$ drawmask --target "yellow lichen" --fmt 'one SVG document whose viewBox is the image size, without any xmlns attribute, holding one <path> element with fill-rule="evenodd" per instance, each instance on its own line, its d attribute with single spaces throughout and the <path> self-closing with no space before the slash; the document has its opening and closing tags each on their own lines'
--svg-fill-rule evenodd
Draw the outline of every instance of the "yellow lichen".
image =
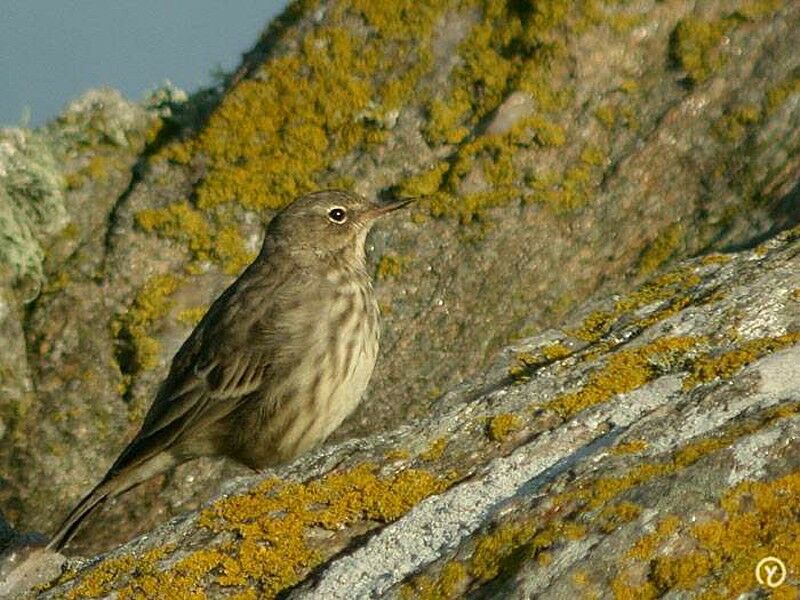
<svg viewBox="0 0 800 600">
<path fill-rule="evenodd" d="M 177 320 L 181 323 L 188 326 L 193 327 L 200 321 L 207 311 L 207 307 L 198 306 L 181 310 L 177 315 Z"/>
<path fill-rule="evenodd" d="M 423 452 L 418 456 L 423 460 L 429 462 L 439 460 L 442 456 L 447 445 L 447 439 L 443 437 L 437 439 Z"/>
<path fill-rule="evenodd" d="M 655 271 L 672 257 L 680 246 L 684 235 L 684 231 L 683 226 L 679 223 L 674 223 L 661 230 L 656 237 L 645 249 L 641 256 L 637 265 L 637 274 L 641 276 L 648 275 Z"/>
<path fill-rule="evenodd" d="M 729 378 L 744 367 L 765 355 L 795 344 L 800 343 L 800 332 L 796 332 L 774 337 L 759 338 L 747 341 L 735 349 L 716 354 L 707 355 L 699 358 L 693 363 L 690 373 L 684 378 L 683 387 L 687 390 L 719 378 Z"/>
<path fill-rule="evenodd" d="M 658 361 L 667 360 L 674 354 L 685 354 L 695 348 L 701 339 L 696 337 L 682 336 L 684 337 L 662 338 L 635 349 L 621 351 L 611 356 L 604 367 L 593 373 L 585 384 L 578 391 L 561 395 L 546 403 L 544 407 L 555 411 L 566 418 L 596 404 L 604 402 L 617 395 L 635 390 L 650 381 L 657 373 L 656 365 Z"/>
<path fill-rule="evenodd" d="M 615 454 L 634 454 L 642 452 L 647 449 L 648 443 L 642 439 L 635 439 L 616 444 L 611 450 Z"/>
<path fill-rule="evenodd" d="M 791 96 L 800 93 L 800 76 L 795 75 L 791 76 L 767 90 L 764 108 L 766 114 L 770 115 L 777 111 Z"/>
<path fill-rule="evenodd" d="M 161 344 L 151 334 L 151 329 L 155 323 L 166 315 L 172 303 L 170 297 L 182 283 L 182 279 L 170 274 L 154 276 L 142 286 L 129 309 L 114 319 L 111 324 L 113 336 L 131 349 L 130 363 L 126 365 L 123 371 L 131 373 L 152 368 L 157 364 Z"/>
<path fill-rule="evenodd" d="M 506 440 L 510 435 L 521 428 L 523 423 L 520 417 L 516 415 L 508 413 L 495 415 L 490 421 L 487 428 L 487 432 L 489 436 L 493 441 L 502 442 Z"/>
<path fill-rule="evenodd" d="M 388 254 L 381 257 L 376 268 L 376 277 L 383 280 L 384 279 L 395 278 L 402 272 L 404 267 L 408 260 L 408 257 L 407 257 Z"/>
<path fill-rule="evenodd" d="M 163 553 L 157 553 L 146 562 L 129 555 L 103 561 L 89 568 L 72 591 L 74 599 L 110 594 L 113 590 L 120 598 L 154 597 L 183 598 L 201 598 L 212 585 L 224 589 L 226 594 L 255 594 L 260 598 L 270 598 L 298 581 L 325 558 L 314 544 L 313 528 L 336 530 L 358 521 L 384 523 L 395 520 L 426 497 L 444 490 L 448 482 L 424 470 L 408 469 L 389 476 L 380 476 L 375 465 L 365 464 L 344 471 L 331 473 L 318 480 L 300 483 L 268 479 L 248 493 L 219 500 L 200 514 L 199 525 L 215 532 L 227 532 L 226 541 L 215 542 L 190 552 L 165 568 L 157 564 Z"/>
<path fill-rule="evenodd" d="M 691 83 L 700 83 L 706 80 L 725 63 L 726 57 L 721 51 L 722 39 L 734 25 L 734 19 L 724 19 L 716 21 L 708 21 L 694 17 L 686 17 L 678 23 L 672 35 L 670 52 L 673 59 L 687 74 Z"/>
<path fill-rule="evenodd" d="M 714 131 L 722 140 L 735 143 L 741 140 L 745 135 L 749 127 L 760 122 L 762 116 L 762 112 L 760 107 L 754 104 L 745 104 L 727 112 L 714 124 Z"/>
<path fill-rule="evenodd" d="M 640 506 L 628 501 L 623 501 L 618 503 L 607 506 L 600 512 L 597 522 L 598 527 L 601 532 L 608 534 L 614 531 L 622 525 L 638 518 L 642 510 Z"/>
<path fill-rule="evenodd" d="M 666 537 L 674 534 L 680 521 L 675 515 L 664 519 L 655 532 L 644 537 L 635 544 L 628 556 L 639 561 L 649 561 L 650 570 L 647 588 L 653 588 L 660 594 L 675 590 L 703 591 L 707 598 L 737 597 L 753 589 L 755 564 L 765 556 L 776 556 L 783 560 L 789 573 L 795 572 L 800 565 L 796 560 L 800 553 L 800 473 L 790 473 L 770 481 L 745 481 L 726 492 L 720 501 L 723 516 L 702 519 L 694 525 L 685 524 L 683 552 L 657 553 Z M 624 585 L 623 577 L 617 576 L 617 585 Z"/>
</svg>

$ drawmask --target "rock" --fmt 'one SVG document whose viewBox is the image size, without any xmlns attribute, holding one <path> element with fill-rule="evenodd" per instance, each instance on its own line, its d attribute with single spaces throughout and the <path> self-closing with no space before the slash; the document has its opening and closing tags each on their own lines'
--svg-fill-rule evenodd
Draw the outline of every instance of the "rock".
<svg viewBox="0 0 800 600">
<path fill-rule="evenodd" d="M 489 370 L 445 394 L 429 415 L 385 433 L 324 448 L 268 475 L 233 479 L 219 498 L 89 562 L 67 561 L 67 574 L 37 597 L 227 597 L 342 598 L 397 597 L 515 597 L 568 598 L 587 593 L 597 597 L 652 597 L 672 593 L 731 597 L 759 593 L 754 566 L 769 555 L 783 560 L 789 572 L 783 592 L 797 591 L 800 526 L 800 233 L 797 227 L 754 249 L 734 254 L 712 254 L 676 265 L 629 293 L 589 305 L 562 328 L 520 342 L 499 354 Z"/>
<path fill-rule="evenodd" d="M 91 91 L 45 128 L 17 133 L 29 149 L 23 174 L 49 164 L 55 185 L 18 187 L 25 210 L 36 204 L 27 192 L 44 189 L 49 208 L 23 228 L 14 209 L 15 242 L 28 258 L 6 261 L 0 300 L 0 420 L 1 511 L 16 528 L 48 532 L 103 473 L 138 425 L 174 353 L 206 306 L 248 261 L 274 211 L 304 190 L 341 185 L 369 194 L 420 194 L 426 197 L 408 219 L 382 225 L 370 239 L 370 254 L 384 316 L 382 352 L 368 396 L 357 414 L 337 432 L 337 442 L 391 431 L 448 406 L 446 391 L 490 367 L 490 358 L 516 340 L 557 328 L 590 298 L 613 292 L 621 294 L 690 255 L 749 247 L 798 222 L 800 5 L 749 0 L 696 2 L 643 0 L 626 3 L 415 3 L 412 11 L 401 3 L 357 4 L 329 0 L 314 7 L 295 3 L 268 28 L 227 82 L 188 97 L 167 88 L 141 106 L 110 90 Z M 75 540 L 69 552 L 93 556 L 173 516 L 197 509 L 240 470 L 218 461 L 198 461 L 113 501 Z M 491 424 L 491 439 L 500 440 L 518 424 L 506 417 Z M 11 264 L 24 264 L 37 285 L 18 278 Z M 583 338 L 607 333 L 600 317 Z M 514 110 L 517 98 L 531 98 L 524 112 Z M 10 158 L 3 153 L 0 171 L 9 173 Z M 568 349 L 584 338 L 564 340 Z"/>
</svg>

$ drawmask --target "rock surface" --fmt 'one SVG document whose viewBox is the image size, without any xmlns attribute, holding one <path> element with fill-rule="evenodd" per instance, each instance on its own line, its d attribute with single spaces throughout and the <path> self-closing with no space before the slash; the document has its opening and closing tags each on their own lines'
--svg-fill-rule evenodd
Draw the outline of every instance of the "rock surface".
<svg viewBox="0 0 800 600">
<path fill-rule="evenodd" d="M 758 561 L 771 555 L 783 559 L 789 574 L 779 591 L 787 598 L 800 591 L 800 242 L 799 228 L 748 251 L 733 255 L 713 254 L 680 265 L 627 294 L 594 305 L 579 319 L 505 350 L 483 375 L 447 393 L 428 416 L 390 432 L 324 449 L 268 476 L 233 479 L 222 496 L 199 511 L 181 516 L 103 557 L 67 562 L 67 574 L 41 594 L 40 598 L 149 597 L 251 597 L 318 598 L 423 597 L 427 598 L 488 597 L 550 598 L 595 597 L 648 598 L 687 593 L 729 598 L 760 589 L 753 572 Z"/>
<path fill-rule="evenodd" d="M 173 354 L 205 307 L 247 262 L 274 210 L 305 190 L 338 184 L 369 194 L 424 194 L 426 199 L 410 219 L 383 225 L 371 238 L 371 254 L 384 316 L 383 348 L 364 406 L 337 434 L 340 441 L 392 430 L 450 406 L 446 390 L 488 367 L 491 356 L 515 340 L 558 326 L 593 294 L 623 293 L 673 262 L 699 253 L 747 248 L 798 222 L 800 215 L 800 4 L 770 0 L 539 2 L 340 2 L 296 2 L 269 28 L 227 82 L 187 99 L 166 88 L 141 105 L 128 102 L 111 90 L 93 91 L 71 104 L 60 118 L 38 131 L 4 131 L 0 137 L 0 394 L 0 511 L 18 530 L 50 532 L 66 511 L 98 479 L 136 428 Z M 118 544 L 176 514 L 199 508 L 237 469 L 229 465 L 200 460 L 123 496 L 84 530 L 69 551 L 89 555 Z M 567 340 L 567 346 L 609 334 L 601 317 Z M 739 326 L 735 315 L 719 327 L 733 331 Z M 499 432 L 517 423 L 510 417 L 496 423 Z"/>
</svg>

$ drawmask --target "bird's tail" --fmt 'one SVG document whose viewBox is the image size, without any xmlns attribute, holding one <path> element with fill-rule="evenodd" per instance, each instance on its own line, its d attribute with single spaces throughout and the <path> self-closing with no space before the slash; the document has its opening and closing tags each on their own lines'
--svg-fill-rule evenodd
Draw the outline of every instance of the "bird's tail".
<svg viewBox="0 0 800 600">
<path fill-rule="evenodd" d="M 136 463 L 120 467 L 121 461 L 117 461 L 99 484 L 87 495 L 77 505 L 69 514 L 48 543 L 47 548 L 51 550 L 60 551 L 69 541 L 73 537 L 81 523 L 107 500 L 124 492 L 157 474 L 165 471 L 177 463 L 169 454 L 162 452 Z"/>
<path fill-rule="evenodd" d="M 114 490 L 110 484 L 114 481 L 108 481 L 105 480 L 99 484 L 75 506 L 60 526 L 47 545 L 47 549 L 59 551 L 65 546 L 74 535 L 84 519 L 101 506 L 107 499 L 113 495 Z"/>
</svg>

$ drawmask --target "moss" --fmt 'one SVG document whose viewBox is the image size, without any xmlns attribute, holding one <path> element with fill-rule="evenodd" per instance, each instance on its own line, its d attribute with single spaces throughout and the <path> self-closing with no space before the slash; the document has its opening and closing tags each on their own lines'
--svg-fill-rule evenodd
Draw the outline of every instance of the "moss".
<svg viewBox="0 0 800 600">
<path fill-rule="evenodd" d="M 657 375 L 656 364 L 661 361 L 672 360 L 671 355 L 677 354 L 684 355 L 695 348 L 702 338 L 685 336 L 659 339 L 635 349 L 620 351 L 610 357 L 605 366 L 594 372 L 578 391 L 561 395 L 548 402 L 543 408 L 553 410 L 563 417 L 567 418 L 589 407 L 608 400 L 616 395 L 630 392 L 646 384 Z"/>
<path fill-rule="evenodd" d="M 706 355 L 694 361 L 689 374 L 684 378 L 683 385 L 684 389 L 688 390 L 719 378 L 725 379 L 731 377 L 744 367 L 765 355 L 795 344 L 800 343 L 800 331 L 775 337 L 759 338 L 747 341 L 735 349 L 716 354 Z"/>
<path fill-rule="evenodd" d="M 487 425 L 487 433 L 490 439 L 497 442 L 503 442 L 511 435 L 522 427 L 522 420 L 519 416 L 509 413 L 504 413 L 493 416 Z"/>
<path fill-rule="evenodd" d="M 673 59 L 686 73 L 691 83 L 701 83 L 707 79 L 716 71 L 724 65 L 726 58 L 721 51 L 721 47 L 723 38 L 735 24 L 734 19 L 725 19 L 714 21 L 708 21 L 694 17 L 687 17 L 678 22 L 672 34 L 670 52 Z"/>
<path fill-rule="evenodd" d="M 121 598 L 150 597 L 201 598 L 210 587 L 222 589 L 227 594 L 255 594 L 260 598 L 270 598 L 297 582 L 325 557 L 314 547 L 313 536 L 306 535 L 313 527 L 334 530 L 356 522 L 387 523 L 397 519 L 426 497 L 442 491 L 448 484 L 427 471 L 410 469 L 382 477 L 374 465 L 365 464 L 343 471 L 329 474 L 321 479 L 300 483 L 268 479 L 248 493 L 219 500 L 199 515 L 199 525 L 215 532 L 226 532 L 225 541 L 213 543 L 189 553 L 163 567 L 152 558 L 144 566 L 140 558 L 129 555 L 105 560 L 88 569 L 74 590 L 74 598 L 106 595 L 114 591 Z"/>
<path fill-rule="evenodd" d="M 123 360 L 122 371 L 129 374 L 153 368 L 157 364 L 160 351 L 160 343 L 149 334 L 155 323 L 166 315 L 171 306 L 170 297 L 184 281 L 170 274 L 154 276 L 142 286 L 129 309 L 124 313 L 115 317 L 111 324 L 112 332 L 119 343 L 131 350 L 130 361 Z M 123 357 L 128 353 L 122 352 Z"/>
<path fill-rule="evenodd" d="M 639 260 L 637 266 L 637 275 L 642 276 L 649 275 L 669 260 L 675 253 L 681 245 L 684 235 L 684 227 L 679 223 L 673 223 L 662 230 L 652 242 L 646 247 Z"/>
</svg>

